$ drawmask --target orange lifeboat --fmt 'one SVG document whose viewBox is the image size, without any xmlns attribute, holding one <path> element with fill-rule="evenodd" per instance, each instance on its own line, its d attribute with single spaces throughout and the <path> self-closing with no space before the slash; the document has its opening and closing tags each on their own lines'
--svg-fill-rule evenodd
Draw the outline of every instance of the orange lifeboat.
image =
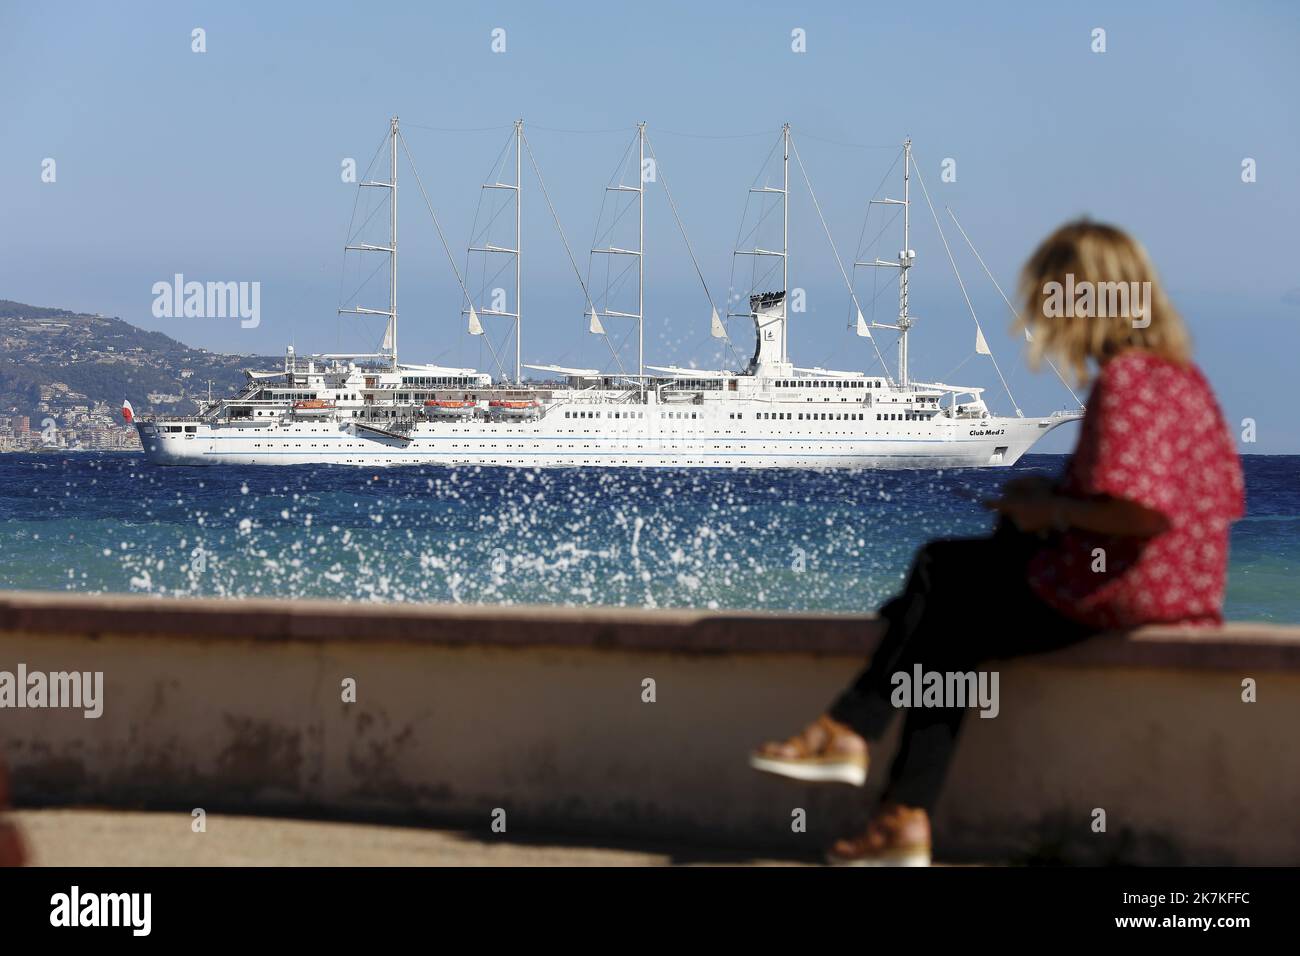
<svg viewBox="0 0 1300 956">
<path fill-rule="evenodd" d="M 467 419 L 472 417 L 477 409 L 477 402 L 472 400 L 433 399 L 424 401 L 425 416 L 429 418 L 454 419 Z"/>
<path fill-rule="evenodd" d="M 532 419 L 541 417 L 542 411 L 540 402 L 533 400 L 515 400 L 498 399 L 489 401 L 489 413 L 495 417 L 514 420 Z"/>
<path fill-rule="evenodd" d="M 307 399 L 294 402 L 293 406 L 293 412 L 298 415 L 321 415 L 331 413 L 335 407 L 334 401 L 319 399 Z"/>
</svg>

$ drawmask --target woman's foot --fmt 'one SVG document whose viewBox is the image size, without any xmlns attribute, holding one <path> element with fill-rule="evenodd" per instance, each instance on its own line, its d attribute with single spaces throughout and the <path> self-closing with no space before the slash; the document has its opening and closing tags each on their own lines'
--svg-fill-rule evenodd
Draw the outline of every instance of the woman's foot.
<svg viewBox="0 0 1300 956">
<path fill-rule="evenodd" d="M 861 787 L 865 783 L 868 765 L 868 750 L 866 741 L 847 726 L 824 714 L 787 741 L 765 743 L 750 756 L 750 765 L 755 769 L 802 781 L 819 782 L 842 782 Z"/>
<path fill-rule="evenodd" d="M 836 842 L 827 853 L 827 860 L 832 866 L 929 866 L 931 861 L 931 839 L 928 815 L 925 810 L 896 804 L 884 804 L 872 818 L 863 834 Z"/>
</svg>

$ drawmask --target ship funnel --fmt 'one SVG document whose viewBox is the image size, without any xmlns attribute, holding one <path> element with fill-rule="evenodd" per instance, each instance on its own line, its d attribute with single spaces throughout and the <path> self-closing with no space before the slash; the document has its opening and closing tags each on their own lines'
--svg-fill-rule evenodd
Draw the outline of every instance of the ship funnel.
<svg viewBox="0 0 1300 956">
<path fill-rule="evenodd" d="M 786 293 L 782 291 L 757 293 L 750 296 L 751 317 L 755 322 L 756 346 L 750 365 L 751 374 L 761 365 L 774 365 L 782 361 L 782 346 L 786 316 Z"/>
</svg>

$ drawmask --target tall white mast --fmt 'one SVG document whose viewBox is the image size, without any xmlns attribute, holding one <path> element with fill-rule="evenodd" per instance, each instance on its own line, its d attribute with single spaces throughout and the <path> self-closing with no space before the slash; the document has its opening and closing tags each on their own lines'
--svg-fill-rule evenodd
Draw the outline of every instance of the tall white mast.
<svg viewBox="0 0 1300 956">
<path fill-rule="evenodd" d="M 390 179 L 391 183 L 390 206 L 390 336 L 388 344 L 391 350 L 393 370 L 398 368 L 397 341 L 397 185 L 398 180 L 397 163 L 397 150 L 399 130 L 398 117 L 394 115 L 391 119 L 390 158 Z"/>
<path fill-rule="evenodd" d="M 522 179 L 521 171 L 523 122 L 520 118 L 515 124 L 516 136 L 516 186 L 515 190 L 516 208 L 515 279 L 516 292 L 515 307 L 515 361 L 514 382 L 517 386 L 521 380 L 521 333 L 522 299 Z"/>
<path fill-rule="evenodd" d="M 895 260 L 884 260 L 878 256 L 872 261 L 855 261 L 854 266 L 895 269 L 899 270 L 899 316 L 897 326 L 871 321 L 871 327 L 897 329 L 900 333 L 898 345 L 899 351 L 899 368 L 898 383 L 902 388 L 909 385 L 907 332 L 912 323 L 909 311 L 908 274 L 916 255 L 910 247 L 910 174 L 911 164 L 910 153 L 911 141 L 908 137 L 904 142 L 904 199 L 886 198 L 869 200 L 869 205 L 901 205 L 903 209 L 903 247 Z"/>
<path fill-rule="evenodd" d="M 788 362 L 789 273 L 788 268 L 789 214 L 789 162 L 791 147 L 790 126 L 787 122 L 782 129 L 783 166 L 782 173 L 782 184 L 780 188 L 767 185 L 765 180 L 763 185 L 750 187 L 749 193 L 781 195 L 783 222 L 782 242 L 780 252 L 757 245 L 751 249 L 734 249 L 733 256 L 778 257 L 782 259 L 782 276 L 781 333 L 779 345 L 779 360 L 783 363 Z M 728 313 L 729 316 L 750 316 L 752 312 Z M 763 173 L 768 169 L 765 165 Z"/>
<path fill-rule="evenodd" d="M 783 299 L 782 304 L 782 318 L 781 363 L 788 362 L 788 332 L 789 302 L 790 294 L 788 280 L 788 234 L 789 218 L 788 213 L 789 179 L 790 125 L 786 122 L 783 126 L 783 178 L 782 199 L 783 209 L 782 276 Z"/>
<path fill-rule="evenodd" d="M 383 315 L 388 317 L 382 349 L 389 352 L 394 370 L 398 366 L 397 343 L 397 151 L 399 132 L 399 121 L 397 115 L 390 118 L 390 182 L 366 181 L 359 183 L 359 187 L 384 188 L 390 190 L 390 241 L 388 246 L 366 243 L 345 245 L 345 250 L 388 253 L 390 260 L 390 286 L 389 307 L 387 311 L 360 307 L 338 310 L 339 314 Z"/>
<path fill-rule="evenodd" d="M 644 388 L 644 358 L 643 354 L 644 338 L 644 247 L 645 207 L 644 200 L 645 178 L 645 137 L 646 123 L 641 121 L 638 125 L 638 206 L 639 232 L 637 258 L 638 262 L 638 306 L 637 313 L 638 335 L 638 380 Z"/>
<path fill-rule="evenodd" d="M 914 255 L 910 247 L 910 151 L 911 141 L 909 136 L 904 142 L 903 246 L 899 257 L 900 279 L 900 303 L 898 327 L 900 331 L 899 344 L 899 385 L 906 388 L 909 384 L 908 357 L 908 330 L 911 324 L 908 309 L 908 276 Z"/>
<path fill-rule="evenodd" d="M 621 311 L 609 308 L 607 300 L 603 315 L 636 320 L 638 337 L 638 373 L 640 385 L 644 388 L 644 297 L 645 163 L 646 123 L 637 123 L 637 148 L 638 163 L 636 172 L 637 184 L 633 186 L 625 184 L 626 170 L 625 166 L 620 167 L 619 180 L 615 185 L 606 185 L 606 192 L 633 192 L 637 194 L 638 212 L 638 241 L 635 250 L 616 246 L 594 247 L 590 250 L 592 255 L 621 256 L 633 256 L 637 258 L 638 280 L 638 294 L 636 312 Z M 599 326 L 599 318 L 593 300 L 591 307 L 594 322 L 592 332 L 604 335 L 603 328 Z"/>
<path fill-rule="evenodd" d="M 482 184 L 482 190 L 504 190 L 513 193 L 515 208 L 515 235 L 512 247 L 494 244 L 486 237 L 483 245 L 469 245 L 468 251 L 474 253 L 511 255 L 514 261 L 515 297 L 513 308 L 496 309 L 489 305 L 479 308 L 475 314 L 512 318 L 514 325 L 515 353 L 513 381 L 517 385 L 521 378 L 521 326 L 522 270 L 521 265 L 522 243 L 522 179 L 523 119 L 514 123 L 514 139 L 516 147 L 515 167 L 516 177 L 514 183 L 499 181 L 504 177 L 506 168 L 503 161 L 493 169 L 494 181 Z"/>
</svg>

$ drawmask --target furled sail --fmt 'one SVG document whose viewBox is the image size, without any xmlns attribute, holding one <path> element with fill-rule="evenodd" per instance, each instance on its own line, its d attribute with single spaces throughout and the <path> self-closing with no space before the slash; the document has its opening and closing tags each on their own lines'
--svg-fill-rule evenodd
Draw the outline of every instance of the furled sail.
<svg viewBox="0 0 1300 956">
<path fill-rule="evenodd" d="M 856 334 L 860 337 L 873 338 L 869 326 L 866 322 L 861 310 L 857 308 L 856 313 Z"/>
<path fill-rule="evenodd" d="M 711 336 L 714 338 L 727 338 L 726 330 L 715 307 L 713 307 L 711 313 Z"/>
</svg>

